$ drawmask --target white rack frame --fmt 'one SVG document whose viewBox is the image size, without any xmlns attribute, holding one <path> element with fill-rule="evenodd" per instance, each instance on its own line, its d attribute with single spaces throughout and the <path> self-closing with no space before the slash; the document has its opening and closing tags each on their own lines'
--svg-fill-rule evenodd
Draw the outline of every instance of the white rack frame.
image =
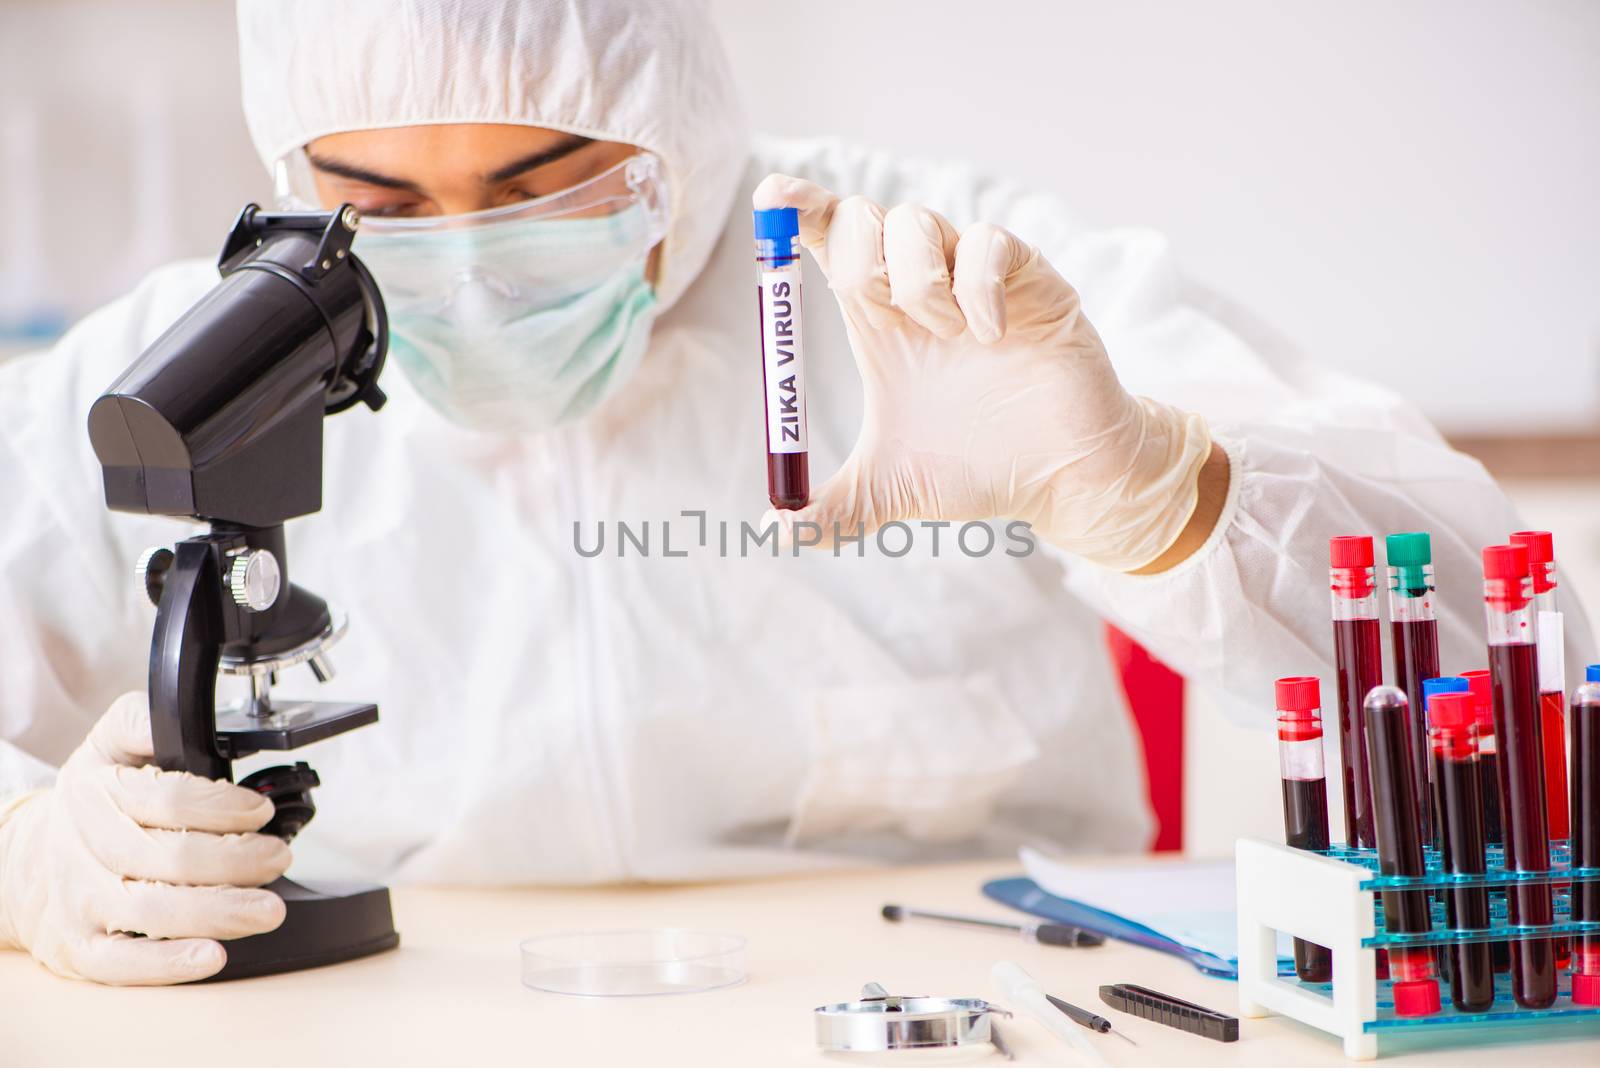
<svg viewBox="0 0 1600 1068">
<path fill-rule="evenodd" d="M 1362 947 L 1362 941 L 1375 936 L 1374 893 L 1359 886 L 1374 875 L 1364 867 L 1264 840 L 1240 838 L 1236 844 L 1239 1010 L 1244 1018 L 1263 1018 L 1274 1011 L 1342 1038 L 1346 1058 L 1369 1061 L 1377 1056 L 1377 1035 L 1363 1028 L 1377 1017 L 1376 949 Z M 1303 988 L 1294 977 L 1278 977 L 1277 932 L 1308 940 L 1333 951 L 1332 1000 Z"/>
</svg>

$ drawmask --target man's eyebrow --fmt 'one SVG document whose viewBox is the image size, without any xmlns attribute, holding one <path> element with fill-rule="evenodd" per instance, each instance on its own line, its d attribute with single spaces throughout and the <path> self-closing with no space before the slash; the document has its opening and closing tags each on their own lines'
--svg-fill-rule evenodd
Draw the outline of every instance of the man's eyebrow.
<svg viewBox="0 0 1600 1068">
<path fill-rule="evenodd" d="M 308 153 L 308 159 L 313 167 L 326 173 L 377 186 L 411 192 L 420 194 L 421 190 L 414 182 L 385 175 L 345 162 Z"/>
<path fill-rule="evenodd" d="M 562 142 L 514 161 L 491 172 L 484 177 L 485 184 L 494 184 L 505 181 L 565 157 L 593 143 L 594 139 L 578 135 L 573 135 Z"/>
</svg>

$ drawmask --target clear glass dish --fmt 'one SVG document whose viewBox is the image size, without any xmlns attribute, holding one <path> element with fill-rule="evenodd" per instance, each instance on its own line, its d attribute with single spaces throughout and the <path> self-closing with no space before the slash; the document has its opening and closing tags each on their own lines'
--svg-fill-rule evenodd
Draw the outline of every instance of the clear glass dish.
<svg viewBox="0 0 1600 1068">
<path fill-rule="evenodd" d="M 520 943 L 523 985 L 542 991 L 580 996 L 642 996 L 696 993 L 733 986 L 745 981 L 745 938 L 735 934 L 664 928 L 656 929 L 581 932 L 533 936 Z"/>
</svg>

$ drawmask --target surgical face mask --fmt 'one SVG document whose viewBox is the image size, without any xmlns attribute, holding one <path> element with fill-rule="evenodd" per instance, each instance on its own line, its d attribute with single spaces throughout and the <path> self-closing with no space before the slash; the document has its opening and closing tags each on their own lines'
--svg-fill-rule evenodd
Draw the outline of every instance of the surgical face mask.
<svg viewBox="0 0 1600 1068">
<path fill-rule="evenodd" d="M 652 156 L 635 156 L 608 174 L 559 196 L 467 216 L 363 221 L 353 249 L 371 269 L 384 296 L 391 330 L 390 352 L 425 399 L 452 421 L 471 428 L 500 432 L 533 432 L 579 417 L 592 410 L 625 383 L 644 355 L 655 313 L 655 294 L 644 274 L 650 252 L 666 232 L 666 214 Z M 597 183 L 624 194 L 604 196 Z"/>
</svg>

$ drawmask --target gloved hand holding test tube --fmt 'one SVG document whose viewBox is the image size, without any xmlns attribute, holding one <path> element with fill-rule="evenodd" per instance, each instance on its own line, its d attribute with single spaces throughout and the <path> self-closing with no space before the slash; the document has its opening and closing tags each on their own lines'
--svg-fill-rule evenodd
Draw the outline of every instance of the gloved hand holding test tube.
<svg viewBox="0 0 1600 1068">
<path fill-rule="evenodd" d="M 1076 291 L 1035 248 L 997 225 L 977 222 L 960 233 L 941 215 L 916 203 L 884 209 L 861 195 L 843 198 L 810 181 L 774 173 L 752 194 L 758 220 L 780 208 L 794 209 L 799 242 L 811 253 L 837 299 L 862 382 L 864 407 L 860 436 L 840 469 L 818 487 L 805 508 L 794 508 L 788 485 L 771 484 L 775 508 L 762 522 L 778 524 L 781 542 L 825 545 L 896 521 L 1022 519 L 1051 544 L 1113 570 L 1135 571 L 1157 564 L 1178 544 L 1199 509 L 1201 471 L 1214 457 L 1226 486 L 1226 463 L 1201 416 L 1125 391 Z M 769 451 L 772 446 L 774 344 L 768 344 L 767 365 Z M 790 398 L 776 397 L 779 415 Z"/>
</svg>

